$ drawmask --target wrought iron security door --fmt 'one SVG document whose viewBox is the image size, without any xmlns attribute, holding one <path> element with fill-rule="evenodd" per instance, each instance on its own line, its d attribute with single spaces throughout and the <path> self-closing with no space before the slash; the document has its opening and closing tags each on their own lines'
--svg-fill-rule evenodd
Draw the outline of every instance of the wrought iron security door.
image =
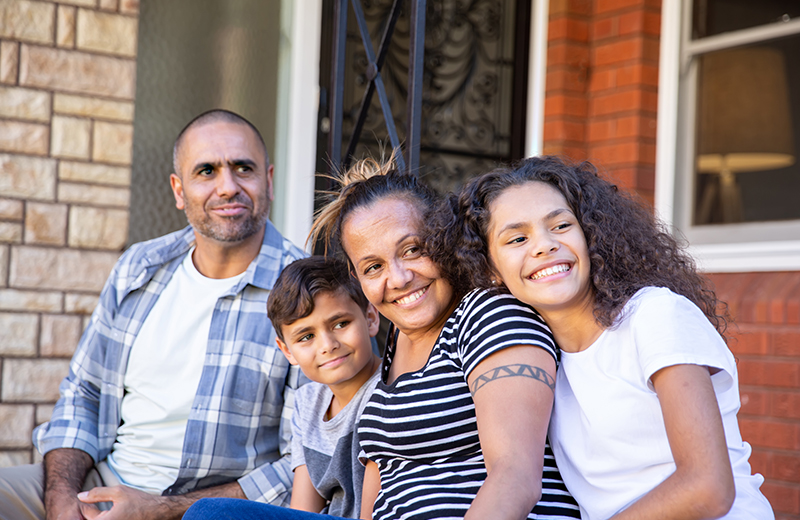
<svg viewBox="0 0 800 520">
<path fill-rule="evenodd" d="M 423 180 L 441 192 L 455 189 L 471 177 L 503 163 L 522 158 L 525 126 L 530 5 L 528 0 L 328 0 L 323 3 L 321 74 L 323 98 L 321 103 L 318 172 L 345 167 L 354 159 L 367 155 L 380 156 L 382 149 L 403 147 L 402 167 L 422 176 Z"/>
</svg>

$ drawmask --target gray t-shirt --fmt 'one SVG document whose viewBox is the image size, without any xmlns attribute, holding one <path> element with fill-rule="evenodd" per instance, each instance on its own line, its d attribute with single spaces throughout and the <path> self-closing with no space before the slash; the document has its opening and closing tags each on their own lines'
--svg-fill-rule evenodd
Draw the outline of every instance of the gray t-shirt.
<svg viewBox="0 0 800 520">
<path fill-rule="evenodd" d="M 328 386 L 313 381 L 297 390 L 292 418 L 292 470 L 305 463 L 313 485 L 319 494 L 330 502 L 326 512 L 331 515 L 349 518 L 359 518 L 364 467 L 358 458 L 360 447 L 357 431 L 358 420 L 380 377 L 380 369 L 362 386 L 350 402 L 334 417 L 328 421 L 324 420 L 333 395 Z"/>
</svg>

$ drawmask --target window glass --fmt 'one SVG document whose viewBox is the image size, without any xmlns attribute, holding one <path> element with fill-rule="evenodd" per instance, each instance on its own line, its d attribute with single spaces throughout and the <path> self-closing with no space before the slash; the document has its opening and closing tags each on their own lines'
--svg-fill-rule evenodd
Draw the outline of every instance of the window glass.
<svg viewBox="0 0 800 520">
<path fill-rule="evenodd" d="M 722 33 L 744 29 L 776 22 L 785 21 L 800 17 L 800 2 L 796 0 L 697 0 L 693 3 L 692 32 L 692 39 L 698 39 Z"/>
<path fill-rule="evenodd" d="M 800 35 L 757 45 L 713 52 L 699 56 L 694 164 L 694 186 L 693 225 L 780 221 L 800 219 L 800 112 Z"/>
</svg>

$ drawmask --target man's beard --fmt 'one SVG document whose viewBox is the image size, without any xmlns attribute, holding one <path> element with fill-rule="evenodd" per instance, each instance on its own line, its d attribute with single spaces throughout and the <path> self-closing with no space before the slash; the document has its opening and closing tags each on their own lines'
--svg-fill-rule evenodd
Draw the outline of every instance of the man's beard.
<svg viewBox="0 0 800 520">
<path fill-rule="evenodd" d="M 205 210 L 197 211 L 194 206 L 187 206 L 185 211 L 187 219 L 195 231 L 208 238 L 221 242 L 240 242 L 261 231 L 267 219 L 269 207 L 265 197 L 261 200 L 259 205 L 263 210 L 258 213 L 252 213 L 253 205 L 247 198 L 237 195 L 230 199 L 220 201 L 220 204 L 235 203 L 245 204 L 252 212 L 246 216 L 213 218 Z"/>
</svg>

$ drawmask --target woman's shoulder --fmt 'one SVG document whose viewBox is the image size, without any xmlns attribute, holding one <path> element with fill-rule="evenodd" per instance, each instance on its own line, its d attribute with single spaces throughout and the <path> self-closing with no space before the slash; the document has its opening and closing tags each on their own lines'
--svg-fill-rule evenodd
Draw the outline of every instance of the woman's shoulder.
<svg viewBox="0 0 800 520">
<path fill-rule="evenodd" d="M 543 321 L 538 313 L 530 306 L 522 302 L 509 293 L 505 293 L 490 289 L 474 289 L 463 297 L 455 313 L 468 316 L 473 315 L 482 315 L 488 311 L 492 311 L 498 309 L 503 309 L 509 312 L 518 313 L 522 315 L 529 316 L 537 321 Z"/>
<path fill-rule="evenodd" d="M 447 339 L 451 339 L 465 351 L 472 351 L 476 345 L 484 347 L 493 345 L 504 346 L 519 344 L 529 344 L 544 348 L 556 357 L 556 347 L 550 330 L 535 310 L 509 294 L 490 290 L 475 289 L 466 295 L 454 313 L 450 327 L 446 326 L 442 336 Z"/>
</svg>

